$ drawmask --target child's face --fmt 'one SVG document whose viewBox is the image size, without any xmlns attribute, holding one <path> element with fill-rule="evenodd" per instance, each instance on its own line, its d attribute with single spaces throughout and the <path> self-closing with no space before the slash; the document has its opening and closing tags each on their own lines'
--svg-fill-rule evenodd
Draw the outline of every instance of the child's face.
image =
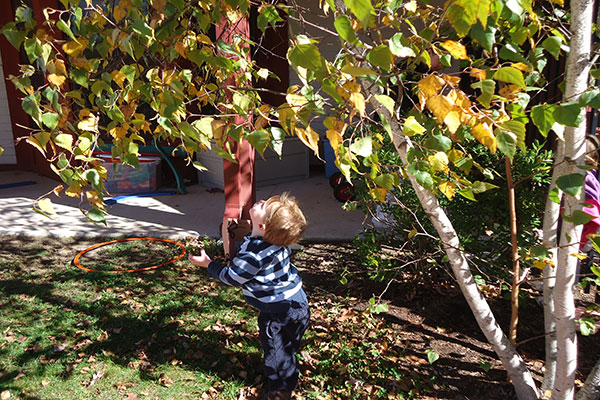
<svg viewBox="0 0 600 400">
<path fill-rule="evenodd" d="M 267 215 L 267 203 L 265 200 L 257 201 L 249 211 L 249 212 L 253 227 L 260 227 L 264 231 L 264 226 Z"/>
</svg>

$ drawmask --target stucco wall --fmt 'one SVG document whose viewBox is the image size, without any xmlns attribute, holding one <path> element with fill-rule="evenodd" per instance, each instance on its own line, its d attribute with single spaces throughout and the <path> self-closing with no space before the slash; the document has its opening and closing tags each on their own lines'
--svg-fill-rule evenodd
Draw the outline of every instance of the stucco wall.
<svg viewBox="0 0 600 400">
<path fill-rule="evenodd" d="M 4 153 L 0 157 L 0 164 L 17 164 L 16 155 L 14 145 L 13 134 L 11 120 L 9 113 L 6 89 L 6 83 L 3 72 L 1 55 L 0 57 L 0 147 L 4 148 Z"/>
</svg>

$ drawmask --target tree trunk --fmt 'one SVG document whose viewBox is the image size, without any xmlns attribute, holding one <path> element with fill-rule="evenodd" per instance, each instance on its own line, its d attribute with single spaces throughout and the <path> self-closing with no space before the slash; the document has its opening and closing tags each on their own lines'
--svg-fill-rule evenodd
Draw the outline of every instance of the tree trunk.
<svg viewBox="0 0 600 400">
<path fill-rule="evenodd" d="M 511 163 L 509 158 L 505 156 L 505 167 L 507 178 L 507 185 L 509 204 L 509 210 L 511 238 L 512 257 L 513 267 L 513 283 L 511 293 L 511 318 L 509 332 L 509 339 L 512 345 L 516 347 L 518 321 L 520 283 L 521 277 L 518 251 L 517 230 L 517 223 L 515 193 L 515 189 L 511 169 Z"/>
<path fill-rule="evenodd" d="M 557 351 L 556 330 L 554 299 L 553 291 L 555 286 L 557 258 L 558 230 L 558 224 L 560 216 L 560 205 L 551 200 L 548 196 L 545 206 L 543 224 L 543 243 L 548 247 L 552 264 L 545 267 L 543 274 L 543 292 L 544 322 L 546 339 L 545 340 L 545 367 L 544 380 L 542 386 L 542 393 L 553 390 L 556 372 Z M 560 140 L 557 145 L 553 170 L 552 178 L 549 191 L 556 187 L 556 180 L 563 174 L 564 146 L 564 141 Z"/>
<path fill-rule="evenodd" d="M 574 399 L 574 383 L 577 364 L 577 339 L 575 325 L 575 310 L 572 285 L 574 284 L 577 259 L 571 255 L 578 253 L 582 225 L 576 226 L 569 222 L 563 221 L 557 258 L 556 285 L 553 291 L 556 323 L 557 351 L 556 376 L 552 396 L 552 400 Z M 592 30 L 593 0 L 573 0 L 570 5 L 572 18 L 571 25 L 570 51 L 567 57 L 564 100 L 569 101 L 577 101 L 580 95 L 588 88 Z M 584 163 L 586 125 L 584 117 L 581 124 L 575 128 L 569 127 L 565 128 L 565 174 L 584 173 L 578 166 Z M 565 195 L 563 215 L 571 215 L 576 210 L 582 210 L 581 201 L 573 196 Z"/>
<path fill-rule="evenodd" d="M 456 279 L 466 300 L 470 307 L 480 328 L 505 367 L 515 389 L 517 396 L 520 400 L 532 400 L 540 398 L 534 381 L 524 362 L 498 324 L 486 300 L 478 288 L 464 255 L 460 249 L 460 242 L 457 234 L 451 222 L 434 195 L 419 184 L 413 175 L 407 174 L 423 208 L 433 224 L 442 242 Z M 372 97 L 372 105 L 389 121 L 392 128 L 394 144 L 401 158 L 404 165 L 408 165 L 407 158 L 407 152 L 412 146 L 410 139 L 402 135 L 400 125 L 388 111 Z"/>
<path fill-rule="evenodd" d="M 598 361 L 588 376 L 584 384 L 584 387 L 577 393 L 576 400 L 596 400 L 600 399 L 600 361 Z"/>
</svg>

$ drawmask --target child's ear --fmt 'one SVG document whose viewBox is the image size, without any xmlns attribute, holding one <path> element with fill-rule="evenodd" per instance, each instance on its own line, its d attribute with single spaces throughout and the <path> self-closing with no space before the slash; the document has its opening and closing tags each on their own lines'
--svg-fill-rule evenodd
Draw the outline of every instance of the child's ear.
<svg viewBox="0 0 600 400">
<path fill-rule="evenodd" d="M 258 224 L 258 229 L 263 232 L 266 230 L 266 224 Z"/>
</svg>

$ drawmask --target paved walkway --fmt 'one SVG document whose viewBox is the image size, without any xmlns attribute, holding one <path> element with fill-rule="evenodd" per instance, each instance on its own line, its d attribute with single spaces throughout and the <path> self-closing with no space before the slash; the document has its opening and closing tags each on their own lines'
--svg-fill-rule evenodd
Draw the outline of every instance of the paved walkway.
<svg viewBox="0 0 600 400">
<path fill-rule="evenodd" d="M 34 237 L 96 237 L 137 236 L 171 238 L 180 238 L 188 236 L 204 236 L 215 237 L 219 235 L 218 228 L 224 212 L 224 194 L 220 192 L 210 193 L 205 186 L 195 185 L 188 186 L 188 194 L 151 197 L 130 198 L 108 206 L 107 226 L 93 224 L 86 221 L 78 207 L 78 199 L 51 196 L 57 215 L 54 219 L 49 219 L 33 211 L 32 204 L 35 199 L 51 191 L 59 182 L 30 172 L 18 171 L 0 172 L 0 186 L 30 181 L 37 182 L 31 185 L 0 189 L 0 234 L 20 235 Z M 309 223 L 304 239 L 313 241 L 352 240 L 362 229 L 364 215 L 359 211 L 347 212 L 341 209 L 342 203 L 335 200 L 327 179 L 322 175 L 303 180 L 257 188 L 257 199 L 265 199 L 272 195 L 287 191 L 296 197 Z M 175 190 L 165 188 L 160 190 Z"/>
</svg>

